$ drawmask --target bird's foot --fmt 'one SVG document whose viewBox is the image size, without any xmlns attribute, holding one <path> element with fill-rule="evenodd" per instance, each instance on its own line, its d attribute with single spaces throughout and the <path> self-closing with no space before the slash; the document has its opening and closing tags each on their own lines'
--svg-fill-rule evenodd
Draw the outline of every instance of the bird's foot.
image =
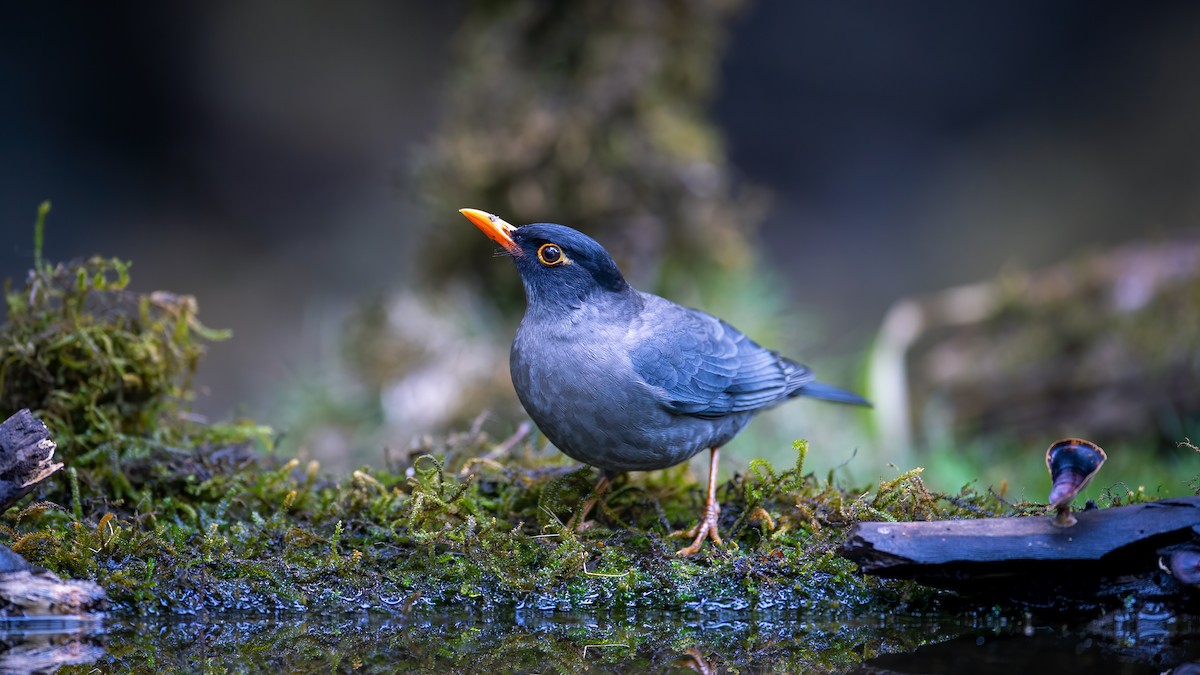
<svg viewBox="0 0 1200 675">
<path fill-rule="evenodd" d="M 675 537 L 694 537 L 693 542 L 688 546 L 677 551 L 676 556 L 689 556 L 698 553 L 705 539 L 710 539 L 719 545 L 724 544 L 718 533 L 718 518 L 720 511 L 720 505 L 714 501 L 706 504 L 703 516 L 697 525 L 689 530 L 672 532 L 670 536 Z"/>
</svg>

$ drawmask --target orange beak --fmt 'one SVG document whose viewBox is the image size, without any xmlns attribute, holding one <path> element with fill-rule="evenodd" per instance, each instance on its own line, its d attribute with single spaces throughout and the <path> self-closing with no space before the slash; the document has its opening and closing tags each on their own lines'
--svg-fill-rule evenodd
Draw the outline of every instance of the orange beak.
<svg viewBox="0 0 1200 675">
<path fill-rule="evenodd" d="M 476 209 L 464 208 L 459 211 L 487 236 L 514 255 L 522 254 L 520 246 L 512 239 L 511 235 L 517 228 L 495 215 Z"/>
</svg>

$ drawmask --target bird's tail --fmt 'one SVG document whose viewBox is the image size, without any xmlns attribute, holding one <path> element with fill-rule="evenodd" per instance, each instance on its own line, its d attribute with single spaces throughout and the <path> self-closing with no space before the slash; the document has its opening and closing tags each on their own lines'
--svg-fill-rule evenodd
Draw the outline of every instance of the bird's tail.
<svg viewBox="0 0 1200 675">
<path fill-rule="evenodd" d="M 852 392 L 824 383 L 814 381 L 806 384 L 795 392 L 792 396 L 804 396 L 834 402 L 871 407 L 870 401 Z"/>
</svg>

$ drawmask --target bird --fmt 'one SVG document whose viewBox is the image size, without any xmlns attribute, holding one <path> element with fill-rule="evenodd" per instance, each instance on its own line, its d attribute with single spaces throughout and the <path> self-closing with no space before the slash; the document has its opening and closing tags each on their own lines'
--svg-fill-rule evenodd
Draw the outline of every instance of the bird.
<svg viewBox="0 0 1200 675">
<path fill-rule="evenodd" d="M 680 557 L 698 554 L 707 538 L 722 546 L 718 529 L 717 472 L 720 448 L 731 440 L 761 411 L 800 396 L 867 407 L 871 403 L 857 394 L 816 380 L 808 367 L 761 346 L 723 320 L 699 310 L 688 308 L 629 285 L 606 248 L 585 234 L 562 224 L 534 223 L 515 227 L 494 214 L 466 207 L 459 212 L 499 246 L 514 261 L 526 294 L 526 310 L 515 335 L 510 354 L 510 374 L 519 401 L 544 436 L 565 455 L 603 471 L 601 479 L 574 519 L 580 522 L 621 472 L 664 469 L 684 462 L 706 449 L 711 452 L 706 501 L 697 526 L 671 535 L 692 537 L 692 543 L 676 552 Z"/>
</svg>

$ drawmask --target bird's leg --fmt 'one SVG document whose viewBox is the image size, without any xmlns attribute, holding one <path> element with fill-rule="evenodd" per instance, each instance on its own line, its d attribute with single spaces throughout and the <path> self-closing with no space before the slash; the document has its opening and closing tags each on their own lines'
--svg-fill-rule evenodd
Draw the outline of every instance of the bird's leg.
<svg viewBox="0 0 1200 675">
<path fill-rule="evenodd" d="M 680 556 L 687 556 L 695 554 L 699 551 L 704 540 L 710 538 L 718 545 L 723 544 L 718 532 L 718 519 L 720 511 L 720 506 L 716 499 L 717 471 L 719 459 L 719 448 L 711 448 L 711 454 L 707 496 L 702 518 L 698 524 L 690 530 L 673 532 L 670 536 L 677 536 L 694 537 L 692 544 L 676 552 Z"/>
<path fill-rule="evenodd" d="M 596 485 L 591 496 L 584 502 L 579 512 L 571 518 L 568 527 L 574 527 L 577 531 L 581 531 L 589 527 L 591 523 L 585 520 L 589 512 L 599 501 L 603 494 L 607 492 L 611 484 L 609 477 L 606 473 L 601 478 Z"/>
</svg>

